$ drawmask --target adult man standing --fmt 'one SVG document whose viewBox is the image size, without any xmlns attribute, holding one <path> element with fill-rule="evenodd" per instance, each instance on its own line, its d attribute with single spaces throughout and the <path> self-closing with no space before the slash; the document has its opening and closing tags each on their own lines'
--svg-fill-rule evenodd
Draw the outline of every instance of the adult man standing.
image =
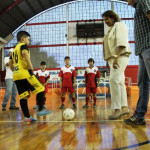
<svg viewBox="0 0 150 150">
<path fill-rule="evenodd" d="M 13 79 L 12 72 L 9 66 L 9 57 L 5 57 L 4 61 L 6 68 L 6 77 L 5 75 L 6 89 L 5 94 L 2 105 L 2 110 L 6 110 L 6 106 L 8 101 L 10 97 L 11 94 L 11 101 L 9 109 L 12 110 L 17 110 L 20 108 L 15 106 L 16 102 L 17 90 L 15 83 L 14 84 Z M 12 47 L 9 51 L 9 55 L 11 56 L 13 49 Z"/>
<path fill-rule="evenodd" d="M 145 119 L 145 115 L 147 111 L 149 98 L 149 93 L 150 65 L 150 0 L 127 0 L 128 4 L 135 8 L 134 24 L 135 42 L 135 54 L 139 56 L 139 64 L 138 81 L 139 93 L 139 97 L 136 109 L 133 115 L 133 116 L 128 119 L 124 120 L 125 123 L 131 125 L 144 125 L 146 124 Z"/>
</svg>

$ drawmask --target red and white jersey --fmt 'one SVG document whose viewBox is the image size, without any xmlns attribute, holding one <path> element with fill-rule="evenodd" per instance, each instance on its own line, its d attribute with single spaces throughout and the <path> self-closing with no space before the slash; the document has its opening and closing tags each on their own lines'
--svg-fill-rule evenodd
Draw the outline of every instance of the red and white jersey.
<svg viewBox="0 0 150 150">
<path fill-rule="evenodd" d="M 50 77 L 49 71 L 45 70 L 46 71 L 38 70 L 36 74 L 36 75 L 39 79 L 41 82 L 41 83 L 45 84 L 43 83 L 46 83 L 47 79 L 51 78 Z"/>
<path fill-rule="evenodd" d="M 59 77 L 62 77 L 63 82 L 62 80 L 62 86 L 65 87 L 73 87 L 73 77 L 76 77 L 77 75 L 77 74 L 74 67 L 72 66 L 68 67 L 64 66 L 66 67 L 62 67 L 59 74 Z"/>
<path fill-rule="evenodd" d="M 86 87 L 90 87 L 95 88 L 96 86 L 96 82 L 97 82 L 96 78 L 100 78 L 100 73 L 97 67 L 89 68 L 90 67 L 86 68 L 84 76 L 86 79 Z"/>
</svg>

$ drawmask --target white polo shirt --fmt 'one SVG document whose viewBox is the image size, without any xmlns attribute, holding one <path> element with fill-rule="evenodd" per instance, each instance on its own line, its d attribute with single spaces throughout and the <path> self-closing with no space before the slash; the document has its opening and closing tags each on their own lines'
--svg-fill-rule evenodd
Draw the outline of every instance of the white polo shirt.
<svg viewBox="0 0 150 150">
<path fill-rule="evenodd" d="M 4 59 L 4 63 L 6 67 L 6 74 L 5 79 L 12 79 L 13 77 L 13 73 L 8 65 L 7 67 L 6 65 L 9 61 L 9 57 L 5 57 Z"/>
</svg>

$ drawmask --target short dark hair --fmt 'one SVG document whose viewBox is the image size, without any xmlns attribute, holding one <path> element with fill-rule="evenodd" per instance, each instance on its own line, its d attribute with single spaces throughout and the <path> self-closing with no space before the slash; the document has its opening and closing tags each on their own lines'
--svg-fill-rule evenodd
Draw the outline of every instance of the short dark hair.
<svg viewBox="0 0 150 150">
<path fill-rule="evenodd" d="M 88 64 L 89 62 L 93 62 L 94 65 L 95 62 L 93 58 L 89 58 L 88 60 Z"/>
<path fill-rule="evenodd" d="M 30 37 L 30 34 L 28 32 L 24 31 L 19 31 L 17 34 L 17 40 L 18 42 L 22 40 L 20 39 L 23 37 Z"/>
<path fill-rule="evenodd" d="M 69 59 L 70 61 L 70 57 L 68 56 L 67 55 L 64 59 L 64 60 Z"/>
<path fill-rule="evenodd" d="M 43 61 L 39 64 L 42 65 L 46 65 L 46 63 L 47 62 Z"/>
<path fill-rule="evenodd" d="M 113 21 L 116 22 L 120 22 L 120 19 L 118 15 L 113 11 L 111 10 L 109 10 L 105 12 L 102 14 L 102 17 L 106 16 L 104 17 L 109 17 L 115 20 Z"/>
</svg>

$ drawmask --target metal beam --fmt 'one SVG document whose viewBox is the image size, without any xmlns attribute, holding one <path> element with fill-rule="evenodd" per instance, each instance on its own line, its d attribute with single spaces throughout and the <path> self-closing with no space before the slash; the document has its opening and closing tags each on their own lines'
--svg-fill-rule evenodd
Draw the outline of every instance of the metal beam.
<svg viewBox="0 0 150 150">
<path fill-rule="evenodd" d="M 10 17 L 18 24 L 20 24 L 20 22 L 12 15 L 8 12 L 7 14 L 10 16 L 8 17 Z"/>
<path fill-rule="evenodd" d="M 25 1 L 30 8 L 34 13 L 35 15 L 36 13 L 36 12 L 33 7 L 29 2 L 30 1 L 26 0 Z"/>
<path fill-rule="evenodd" d="M 10 24 L 6 23 L 5 20 L 1 19 L 1 22 L 6 25 L 11 29 L 13 30 L 14 29 L 11 25 L 10 27 Z"/>
<path fill-rule="evenodd" d="M 22 2 L 23 1 L 25 0 L 16 0 L 16 2 L 15 2 L 3 11 L 0 13 L 0 16 L 4 15 L 5 13 L 9 12 L 10 8 L 11 9 Z"/>
<path fill-rule="evenodd" d="M 49 0 L 49 2 L 52 8 L 54 6 L 54 2 L 53 4 L 52 0 Z"/>
<path fill-rule="evenodd" d="M 42 0 L 37 0 L 40 5 L 41 6 L 44 11 L 45 9 L 45 8 L 42 2 L 40 1 Z"/>
<path fill-rule="evenodd" d="M 21 14 L 24 18 L 26 21 L 28 19 L 20 8 L 19 6 L 16 6 L 17 9 Z"/>
</svg>

